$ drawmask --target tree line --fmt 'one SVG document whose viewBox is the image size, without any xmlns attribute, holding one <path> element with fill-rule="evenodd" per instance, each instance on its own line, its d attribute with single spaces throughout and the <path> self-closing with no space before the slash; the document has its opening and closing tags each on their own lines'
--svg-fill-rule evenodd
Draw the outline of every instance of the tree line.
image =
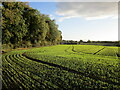
<svg viewBox="0 0 120 90">
<path fill-rule="evenodd" d="M 85 41 L 81 40 L 77 41 L 71 40 L 62 40 L 61 44 L 75 44 L 79 45 L 77 44 L 84 45 L 97 45 L 110 46 L 120 46 L 120 41 L 90 41 L 92 40 Z"/>
<path fill-rule="evenodd" d="M 34 9 L 28 5 L 30 4 L 26 2 L 2 2 L 2 42 L 3 46 L 8 47 L 14 48 L 19 47 L 23 47 L 38 46 L 53 45 L 61 43 L 62 37 L 61 33 L 62 34 L 60 30 L 58 30 L 58 26 L 55 22 L 55 20 L 51 20 L 49 16 L 44 14 L 41 14 L 38 10 Z"/>
</svg>

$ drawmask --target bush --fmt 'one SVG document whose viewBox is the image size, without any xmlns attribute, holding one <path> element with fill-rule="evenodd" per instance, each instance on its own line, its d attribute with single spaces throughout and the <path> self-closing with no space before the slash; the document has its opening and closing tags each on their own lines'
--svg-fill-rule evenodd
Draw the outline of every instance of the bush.
<svg viewBox="0 0 120 90">
<path fill-rule="evenodd" d="M 12 49 L 14 46 L 11 44 L 3 44 L 2 47 L 2 49 Z"/>
</svg>

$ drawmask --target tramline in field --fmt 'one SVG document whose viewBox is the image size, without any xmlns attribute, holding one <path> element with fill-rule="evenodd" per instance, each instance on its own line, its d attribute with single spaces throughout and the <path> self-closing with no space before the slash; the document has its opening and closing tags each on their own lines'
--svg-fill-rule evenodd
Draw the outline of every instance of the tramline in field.
<svg viewBox="0 0 120 90">
<path fill-rule="evenodd" d="M 89 89 L 87 88 L 106 89 L 118 89 L 120 88 L 119 79 L 120 81 L 119 71 L 119 67 L 118 58 L 116 54 L 117 53 L 118 55 L 117 49 L 119 48 L 115 47 L 102 46 L 88 45 L 59 45 L 55 46 L 51 46 L 47 47 L 35 48 L 24 50 L 15 50 L 2 55 L 3 63 L 3 89 L 17 89 L 21 90 L 26 89 L 79 89 L 83 88 Z"/>
</svg>

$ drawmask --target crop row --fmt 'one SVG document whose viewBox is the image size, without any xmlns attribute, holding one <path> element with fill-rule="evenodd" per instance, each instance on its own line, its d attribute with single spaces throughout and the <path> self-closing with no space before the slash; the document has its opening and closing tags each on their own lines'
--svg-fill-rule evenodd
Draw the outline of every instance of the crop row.
<svg viewBox="0 0 120 90">
<path fill-rule="evenodd" d="M 89 45 L 74 45 L 73 48 L 73 50 L 80 53 L 93 54 L 100 50 L 104 48 L 103 46 Z"/>
<path fill-rule="evenodd" d="M 75 52 L 89 54 L 94 54 L 108 56 L 118 56 L 119 52 L 119 51 L 118 47 L 112 47 L 106 46 L 102 46 L 88 45 L 74 45 L 73 48 L 74 53 Z"/>
<path fill-rule="evenodd" d="M 111 56 L 117 56 L 118 52 L 118 47 L 113 48 L 107 47 L 105 49 L 97 53 L 98 55 Z"/>
<path fill-rule="evenodd" d="M 27 59 L 20 54 L 13 54 L 11 55 L 4 55 L 3 58 L 3 88 L 10 89 L 15 89 L 19 90 L 28 89 L 47 89 L 53 89 L 57 88 L 62 89 L 67 89 L 74 88 L 72 89 L 83 88 L 105 88 L 109 87 L 114 88 L 112 87 L 117 88 L 117 86 L 103 82 L 94 80 L 89 78 L 90 77 L 85 77 L 81 75 L 79 75 L 65 71 L 66 70 L 61 70 L 60 68 L 56 68 L 51 66 L 45 65 L 44 64 L 35 62 L 28 59 Z"/>
<path fill-rule="evenodd" d="M 2 60 L 3 58 L 3 76 L 2 74 L 3 80 L 3 89 L 13 89 L 17 90 L 36 89 L 38 90 L 43 89 L 49 90 L 50 89 L 76 89 L 74 90 L 89 88 L 103 88 L 116 89 L 120 88 L 119 82 L 120 78 L 118 74 L 119 70 L 117 60 L 109 59 L 102 58 L 100 59 L 97 57 L 89 58 L 92 56 L 87 55 L 85 58 L 85 54 L 81 55 L 74 54 L 76 53 L 72 51 L 72 48 L 74 47 L 65 45 L 65 46 L 59 45 L 61 46 L 55 46 L 39 48 L 36 48 L 28 50 L 13 51 L 3 55 Z M 33 61 L 32 58 L 38 60 L 44 61 L 45 62 L 52 63 L 59 66 L 61 66 L 57 67 L 47 64 L 40 62 Z M 24 56 L 23 57 L 23 52 L 27 57 L 31 57 L 29 59 Z M 65 70 L 65 69 L 61 67 L 67 67 L 69 70 Z M 70 69 L 80 73 L 71 72 Z"/>
<path fill-rule="evenodd" d="M 57 51 L 55 52 L 55 50 L 53 54 L 53 55 L 49 55 L 48 52 L 43 54 L 39 53 L 33 53 L 32 51 L 32 55 L 30 52 L 25 54 L 27 55 L 25 56 L 31 57 L 31 58 L 47 62 L 59 65 L 63 67 L 65 67 L 75 70 L 79 72 L 84 73 L 84 75 L 91 76 L 89 77 L 93 76 L 93 78 L 96 77 L 100 79 L 98 80 L 100 80 L 116 84 L 118 84 L 120 79 L 118 78 L 120 78 L 118 74 L 119 70 L 119 69 L 118 65 L 119 66 L 117 61 L 116 59 L 113 63 L 112 59 L 110 62 L 109 58 L 97 58 L 99 57 L 95 58 L 95 56 L 93 60 L 93 58 L 87 58 L 73 57 L 59 56 L 59 55 L 57 56 L 56 54 L 54 55 L 54 53 L 58 53 L 57 52 Z M 52 50 L 51 54 L 53 52 Z"/>
</svg>

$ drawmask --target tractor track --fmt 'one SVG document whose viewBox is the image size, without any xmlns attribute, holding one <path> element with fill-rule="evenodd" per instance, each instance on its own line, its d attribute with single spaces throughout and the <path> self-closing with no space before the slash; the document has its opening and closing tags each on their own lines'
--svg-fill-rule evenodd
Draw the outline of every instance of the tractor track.
<svg viewBox="0 0 120 90">
<path fill-rule="evenodd" d="M 92 54 L 95 55 L 96 54 L 106 48 L 104 46 L 103 48 Z"/>
<path fill-rule="evenodd" d="M 86 77 L 88 77 L 94 80 L 99 81 L 105 82 L 109 84 L 118 85 L 120 85 L 120 83 L 112 82 L 114 81 L 104 79 L 96 76 L 92 74 L 89 74 L 89 75 L 86 73 L 81 72 L 68 68 L 57 64 L 51 63 L 44 61 L 36 59 L 29 57 L 24 53 L 23 52 L 22 56 L 26 57 L 26 58 L 31 60 L 34 61 L 44 64 L 51 66 L 56 67 L 69 72 L 77 74 L 82 75 Z"/>
</svg>

